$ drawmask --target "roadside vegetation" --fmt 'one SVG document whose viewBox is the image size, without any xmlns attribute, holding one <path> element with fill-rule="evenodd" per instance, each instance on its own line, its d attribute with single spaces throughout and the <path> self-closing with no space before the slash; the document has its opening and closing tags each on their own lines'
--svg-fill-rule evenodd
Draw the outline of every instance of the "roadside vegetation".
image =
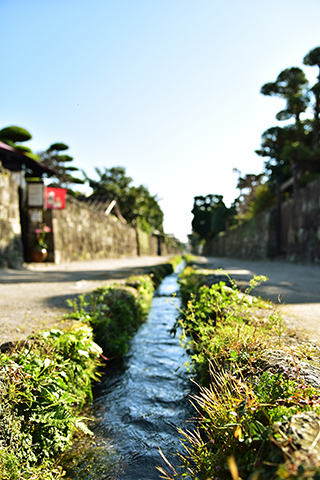
<svg viewBox="0 0 320 480">
<path fill-rule="evenodd" d="M 319 350 L 307 344 L 300 343 L 290 335 L 277 307 L 250 295 L 252 289 L 264 281 L 265 277 L 253 277 L 245 293 L 240 292 L 233 281 L 221 272 L 200 270 L 187 267 L 179 278 L 184 307 L 176 326 L 182 328 L 181 341 L 190 354 L 189 369 L 195 373 L 199 392 L 192 397 L 198 424 L 196 431 L 180 431 L 185 452 L 181 457 L 184 474 L 175 473 L 173 467 L 160 471 L 163 479 L 182 478 L 206 480 L 241 479 L 259 480 L 302 479 L 320 479 L 320 443 L 319 439 L 320 411 Z"/>
<path fill-rule="evenodd" d="M 4 480 L 37 479 L 51 480 L 60 478 L 63 472 L 61 468 L 53 466 L 53 459 L 70 445 L 73 433 L 78 430 L 90 433 L 80 412 L 87 398 L 91 398 L 91 382 L 98 379 L 97 369 L 101 364 L 99 359 L 102 349 L 93 341 L 92 330 L 89 326 L 80 323 L 64 332 L 55 330 L 41 332 L 26 341 L 7 346 L 7 352 L 0 354 L 0 478 Z"/>
<path fill-rule="evenodd" d="M 74 320 L 74 324 L 63 331 L 56 329 L 41 332 L 21 342 L 10 342 L 0 347 L 0 480 L 56 480 L 64 476 L 63 468 L 55 463 L 58 456 L 70 447 L 75 432 L 91 433 L 86 424 L 87 418 L 80 415 L 85 403 L 92 400 L 92 384 L 98 380 L 102 369 L 109 357 L 121 355 L 127 351 L 129 341 L 136 329 L 145 319 L 149 309 L 154 289 L 165 275 L 170 274 L 182 259 L 176 256 L 169 263 L 146 269 L 143 275 L 129 278 L 126 282 L 107 286 L 96 290 L 89 295 L 81 295 L 69 303 L 73 310 L 67 317 Z"/>
<path fill-rule="evenodd" d="M 74 311 L 66 315 L 67 318 L 82 322 L 88 323 L 93 329 L 95 339 L 102 348 L 105 356 L 112 357 L 125 354 L 130 340 L 137 329 L 147 317 L 150 307 L 154 290 L 160 285 L 162 279 L 173 272 L 175 268 L 182 260 L 182 256 L 176 256 L 166 263 L 152 267 L 147 267 L 142 275 L 131 277 L 123 283 L 115 283 L 99 288 L 87 295 L 80 295 L 76 299 L 67 301 Z"/>
</svg>

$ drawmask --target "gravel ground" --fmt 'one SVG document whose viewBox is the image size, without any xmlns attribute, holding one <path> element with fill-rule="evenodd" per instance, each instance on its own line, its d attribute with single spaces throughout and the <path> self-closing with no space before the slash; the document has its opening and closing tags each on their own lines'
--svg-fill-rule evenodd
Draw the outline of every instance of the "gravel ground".
<svg viewBox="0 0 320 480">
<path fill-rule="evenodd" d="M 294 264 L 278 261 L 257 261 L 210 257 L 199 257 L 199 261 L 203 268 L 214 269 L 222 269 L 229 272 L 230 276 L 236 280 L 240 288 L 244 291 L 253 275 L 264 275 L 268 277 L 268 280 L 260 286 L 253 290 L 253 294 L 271 301 L 278 306 L 286 321 L 289 327 L 299 332 L 302 338 L 320 345 L 320 266 Z"/>
<path fill-rule="evenodd" d="M 48 263 L 36 264 L 26 264 L 22 270 L 0 269 L 0 344 L 8 341 L 19 340 L 25 338 L 32 333 L 43 329 L 63 326 L 62 315 L 69 310 L 66 300 L 82 293 L 88 292 L 107 283 L 115 281 L 121 281 L 133 274 L 143 273 L 143 268 L 165 262 L 169 257 L 156 257 L 142 257 L 100 260 L 92 261 L 67 263 L 58 265 Z"/>
</svg>

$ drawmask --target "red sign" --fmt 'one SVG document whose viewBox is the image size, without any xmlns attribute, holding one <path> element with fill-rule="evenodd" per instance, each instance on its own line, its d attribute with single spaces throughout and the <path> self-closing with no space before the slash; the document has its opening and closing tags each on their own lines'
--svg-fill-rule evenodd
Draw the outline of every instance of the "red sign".
<svg viewBox="0 0 320 480">
<path fill-rule="evenodd" d="M 66 200 L 66 196 L 67 190 L 63 188 L 47 187 L 45 187 L 45 208 L 48 209 L 65 209 Z"/>
</svg>

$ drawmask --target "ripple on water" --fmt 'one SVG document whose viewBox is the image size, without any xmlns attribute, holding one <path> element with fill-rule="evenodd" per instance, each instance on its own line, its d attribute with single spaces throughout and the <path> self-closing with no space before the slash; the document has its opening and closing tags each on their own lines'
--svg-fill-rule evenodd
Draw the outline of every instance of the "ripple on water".
<svg viewBox="0 0 320 480">
<path fill-rule="evenodd" d="M 156 480 L 161 477 L 154 466 L 166 467 L 159 453 L 159 447 L 174 465 L 179 462 L 174 453 L 181 448 L 177 428 L 185 427 L 185 422 L 193 415 L 188 397 L 192 388 L 188 373 L 183 365 L 187 357 L 177 338 L 170 337 L 170 330 L 175 322 L 180 304 L 179 298 L 165 298 L 178 290 L 177 275 L 173 274 L 164 280 L 159 290 L 159 295 L 154 297 L 148 320 L 140 329 L 131 342 L 130 350 L 127 355 L 110 366 L 98 389 L 91 411 L 95 419 L 90 427 L 96 436 L 94 440 L 82 440 L 76 444 L 67 458 L 68 474 L 66 478 L 77 480 L 101 479 L 118 480 Z"/>
</svg>

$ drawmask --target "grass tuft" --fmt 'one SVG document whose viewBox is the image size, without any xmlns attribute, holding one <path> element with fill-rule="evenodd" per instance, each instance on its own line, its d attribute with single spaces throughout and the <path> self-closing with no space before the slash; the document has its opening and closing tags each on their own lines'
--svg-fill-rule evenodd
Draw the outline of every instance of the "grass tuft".
<svg viewBox="0 0 320 480">
<path fill-rule="evenodd" d="M 175 326 L 181 328 L 181 341 L 190 354 L 190 366 L 197 375 L 199 392 L 191 398 L 197 414 L 198 424 L 196 431 L 180 431 L 185 454 L 180 455 L 184 468 L 183 473 L 176 474 L 173 470 L 161 470 L 162 478 L 183 478 L 205 480 L 224 479 L 277 480 L 284 479 L 297 480 L 309 478 L 320 479 L 320 442 L 319 438 L 320 412 L 320 390 L 307 383 L 302 369 L 299 365 L 305 364 L 310 356 L 310 350 L 299 345 L 293 347 L 286 336 L 286 326 L 278 310 L 269 304 L 248 294 L 267 277 L 254 277 L 245 293 L 240 292 L 230 278 L 228 287 L 225 282 L 211 283 L 218 272 L 198 271 L 188 266 L 179 278 L 185 306 Z M 289 367 L 280 363 L 268 363 L 267 358 L 271 358 L 270 351 L 274 353 L 281 351 L 291 359 Z"/>
</svg>

